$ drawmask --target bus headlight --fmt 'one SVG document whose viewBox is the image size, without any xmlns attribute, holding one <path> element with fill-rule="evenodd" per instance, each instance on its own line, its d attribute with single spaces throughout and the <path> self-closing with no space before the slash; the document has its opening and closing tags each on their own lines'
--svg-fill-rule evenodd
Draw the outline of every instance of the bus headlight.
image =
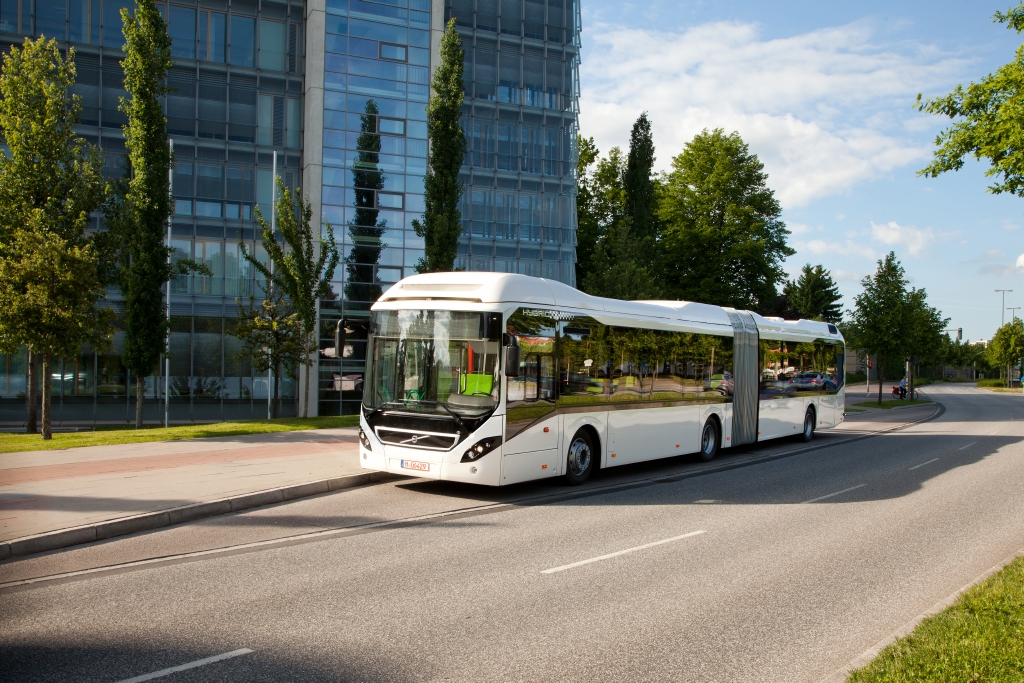
<svg viewBox="0 0 1024 683">
<path fill-rule="evenodd" d="M 496 436 L 486 438 L 481 440 L 467 450 L 462 457 L 461 462 L 472 462 L 482 457 L 500 445 L 502 441 L 501 437 Z"/>
<path fill-rule="evenodd" d="M 359 434 L 359 438 L 360 442 L 365 449 L 372 452 L 372 448 L 371 443 L 366 435 L 360 427 Z"/>
</svg>

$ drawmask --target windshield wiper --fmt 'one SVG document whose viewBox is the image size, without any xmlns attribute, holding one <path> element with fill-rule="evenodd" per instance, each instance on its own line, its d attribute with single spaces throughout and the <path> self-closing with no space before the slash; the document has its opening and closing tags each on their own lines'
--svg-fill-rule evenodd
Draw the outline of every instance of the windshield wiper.
<svg viewBox="0 0 1024 683">
<path fill-rule="evenodd" d="M 384 400 L 380 405 L 374 408 L 366 415 L 365 414 L 365 418 L 368 422 L 374 415 L 384 410 L 388 402 Z M 375 392 L 378 399 L 380 398 L 380 389 L 378 388 Z"/>
<path fill-rule="evenodd" d="M 459 416 L 446 405 L 440 402 L 434 402 L 439 406 L 451 415 L 461 428 L 465 430 L 467 434 L 471 431 L 468 428 Z"/>
</svg>

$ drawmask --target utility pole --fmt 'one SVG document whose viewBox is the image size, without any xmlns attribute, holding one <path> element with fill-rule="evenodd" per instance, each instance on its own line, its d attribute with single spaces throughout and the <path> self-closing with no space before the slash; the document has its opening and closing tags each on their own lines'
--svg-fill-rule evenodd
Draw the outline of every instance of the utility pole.
<svg viewBox="0 0 1024 683">
<path fill-rule="evenodd" d="M 271 220 L 272 236 L 276 241 L 276 201 L 277 159 L 277 151 L 273 151 L 272 166 L 272 185 Z M 268 419 L 271 419 L 273 415 L 272 403 L 273 399 L 273 381 L 272 377 L 274 370 L 272 363 L 268 363 Z M 272 292 L 273 285 L 273 281 L 267 281 L 268 292 Z M 270 271 L 272 275 L 274 266 L 272 258 L 269 263 Z"/>
<path fill-rule="evenodd" d="M 1021 310 L 1023 308 L 1019 306 L 1017 307 L 1006 307 L 1006 310 L 1011 310 L 1012 321 L 1016 319 L 1016 315 L 1015 311 L 1017 310 Z"/>
<path fill-rule="evenodd" d="M 996 289 L 995 292 L 998 293 L 1002 293 L 1002 307 L 1005 309 L 1005 293 L 1009 292 L 1011 293 L 1014 291 L 1010 289 Z M 1001 328 L 1005 323 L 1005 310 L 1001 314 Z"/>
<path fill-rule="evenodd" d="M 166 313 L 168 321 L 168 329 L 166 337 L 165 368 L 165 375 L 164 388 L 165 392 L 164 403 L 164 428 L 169 427 L 169 414 L 170 364 L 170 329 L 169 325 L 171 314 L 171 286 L 172 278 L 169 278 L 166 284 Z M 172 241 L 172 220 L 169 216 L 167 223 L 167 246 L 170 251 Z M 173 201 L 173 165 L 168 169 L 169 189 Z M 173 161 L 173 140 L 169 139 L 169 145 Z M 171 252 L 168 250 L 168 263 L 171 264 Z"/>
</svg>

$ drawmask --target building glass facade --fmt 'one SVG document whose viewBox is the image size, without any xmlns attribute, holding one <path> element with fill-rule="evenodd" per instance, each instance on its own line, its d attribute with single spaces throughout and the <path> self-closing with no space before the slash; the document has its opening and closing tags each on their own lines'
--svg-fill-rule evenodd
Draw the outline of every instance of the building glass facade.
<svg viewBox="0 0 1024 683">
<path fill-rule="evenodd" d="M 161 5 L 173 43 L 165 110 L 174 150 L 172 244 L 176 254 L 205 264 L 214 275 L 185 275 L 171 283 L 171 419 L 179 422 L 266 417 L 268 378 L 235 359 L 241 344 L 233 335 L 238 300 L 261 295 L 260 283 L 241 255 L 241 243 L 264 259 L 254 215 L 256 205 L 270 216 L 274 152 L 279 176 L 288 188 L 302 187 L 325 224 L 329 222 L 344 260 L 334 274 L 331 293 L 321 303 L 321 347 L 312 374 L 319 379 L 310 415 L 355 413 L 361 396 L 369 306 L 388 285 L 412 273 L 425 247 L 410 225 L 424 211 L 423 186 L 427 155 L 425 106 L 444 22 L 454 15 L 466 50 L 464 125 L 469 146 L 462 175 L 466 186 L 458 268 L 526 273 L 573 283 L 575 251 L 575 154 L 579 12 L 576 0 L 309 0 L 305 3 L 250 0 L 178 0 Z M 83 99 L 79 133 L 102 150 L 108 179 L 125 173 L 125 149 L 118 101 L 123 95 L 121 10 L 130 0 L 0 0 L 0 47 L 5 51 L 27 36 L 44 35 L 75 49 L 78 78 L 73 91 Z M 128 421 L 134 418 L 134 381 L 119 359 L 124 335 L 118 333 L 110 350 L 56 361 L 52 375 L 55 424 Z M 26 353 L 0 355 L 0 424 L 25 422 Z M 146 380 L 146 420 L 162 419 L 163 377 Z M 295 381 L 284 377 L 282 414 L 294 414 L 301 391 Z"/>
</svg>

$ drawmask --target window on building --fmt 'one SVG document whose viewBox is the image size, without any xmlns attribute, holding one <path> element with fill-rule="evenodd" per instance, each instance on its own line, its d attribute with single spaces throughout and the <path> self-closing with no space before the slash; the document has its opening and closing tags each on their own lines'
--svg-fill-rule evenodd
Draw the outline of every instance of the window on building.
<svg viewBox="0 0 1024 683">
<path fill-rule="evenodd" d="M 302 128 L 301 111 L 301 101 L 296 98 L 289 98 L 287 101 L 287 147 L 297 149 L 301 146 L 301 132 Z"/>
<path fill-rule="evenodd" d="M 36 0 L 36 23 L 35 32 L 42 36 L 59 40 L 66 40 L 66 26 L 67 8 L 64 0 Z"/>
<path fill-rule="evenodd" d="M 31 34 L 31 0 L 1 0 L 0 5 L 0 30 L 10 33 L 19 33 L 25 35 Z"/>
<path fill-rule="evenodd" d="M 380 58 L 389 60 L 405 62 L 407 59 L 407 47 L 384 43 L 380 43 Z"/>
<path fill-rule="evenodd" d="M 102 44 L 109 47 L 122 48 L 124 44 L 123 29 L 123 25 L 120 14 L 122 8 L 129 8 L 129 3 L 125 0 L 104 0 L 102 11 L 103 17 L 103 25 Z"/>
<path fill-rule="evenodd" d="M 286 32 L 286 24 L 279 22 L 260 19 L 260 53 L 259 66 L 263 70 L 285 71 L 287 53 Z"/>
<path fill-rule="evenodd" d="M 255 18 L 232 15 L 230 19 L 230 39 L 229 62 L 234 65 L 254 67 L 255 41 Z"/>
<path fill-rule="evenodd" d="M 225 13 L 206 11 L 200 11 L 199 46 L 199 59 L 208 61 L 224 63 L 226 54 L 226 17 Z"/>
<path fill-rule="evenodd" d="M 196 59 L 196 9 L 171 5 L 169 6 L 168 33 L 172 41 L 171 52 L 172 56 L 190 59 Z"/>
<path fill-rule="evenodd" d="M 292 73 L 301 73 L 303 41 L 302 36 L 302 25 L 295 23 L 288 24 L 288 71 Z"/>
<path fill-rule="evenodd" d="M 98 44 L 100 40 L 100 14 L 101 0 L 71 0 L 70 11 L 70 40 L 74 42 L 92 44 Z M 0 8 L 0 27 L 3 23 L 3 12 Z"/>
</svg>

